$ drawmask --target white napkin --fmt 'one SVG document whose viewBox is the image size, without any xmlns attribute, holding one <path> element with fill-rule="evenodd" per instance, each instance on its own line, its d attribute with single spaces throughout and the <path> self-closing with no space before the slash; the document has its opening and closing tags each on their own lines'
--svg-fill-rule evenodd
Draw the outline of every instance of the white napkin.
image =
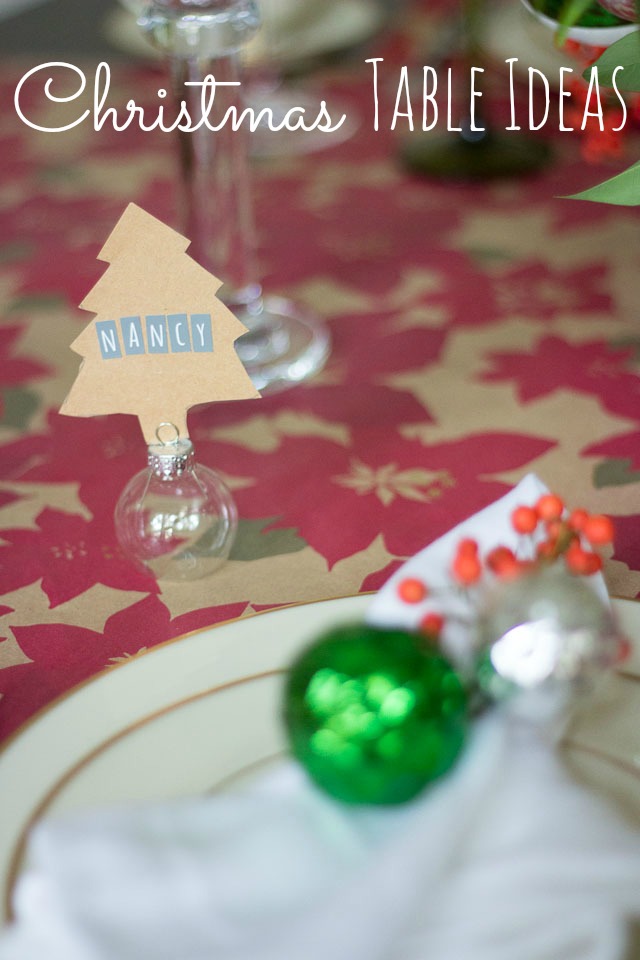
<svg viewBox="0 0 640 960">
<path fill-rule="evenodd" d="M 511 725 L 498 714 L 479 723 L 470 747 L 455 771 L 412 804 L 396 809 L 353 808 L 336 804 L 310 787 L 300 769 L 288 762 L 242 792 L 201 799 L 89 812 L 41 824 L 32 837 L 29 869 L 19 883 L 15 903 L 17 923 L 0 942 L 0 960 L 304 960 L 556 960 L 622 960 L 627 915 L 640 914 L 640 835 L 623 825 L 597 797 L 574 785 L 531 727 Z"/>
<path fill-rule="evenodd" d="M 471 743 L 456 768 L 410 805 L 383 809 L 342 806 L 318 792 L 289 760 L 242 790 L 220 796 L 92 811 L 45 822 L 35 829 L 29 848 L 29 867 L 18 882 L 14 904 L 17 922 L 0 939 L 1 960 L 327 960 L 623 960 L 627 917 L 640 917 L 640 834 L 621 821 L 601 799 L 573 783 L 536 728 L 498 711 L 475 725 Z M 514 492 L 446 537 L 475 536 L 485 547 L 509 540 L 508 515 L 514 505 L 534 502 L 545 488 L 529 477 Z M 403 568 L 404 576 L 451 558 L 452 539 L 443 538 Z M 374 619 L 394 601 L 393 583 L 372 601 Z"/>
</svg>

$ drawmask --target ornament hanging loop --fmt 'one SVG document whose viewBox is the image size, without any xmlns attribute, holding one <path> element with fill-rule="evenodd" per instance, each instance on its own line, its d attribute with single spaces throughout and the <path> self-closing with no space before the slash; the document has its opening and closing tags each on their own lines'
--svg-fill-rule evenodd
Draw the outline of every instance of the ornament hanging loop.
<svg viewBox="0 0 640 960">
<path fill-rule="evenodd" d="M 161 479 L 167 480 L 180 476 L 193 465 L 193 445 L 188 437 L 181 438 L 179 428 L 172 421 L 162 421 L 154 431 L 158 442 L 148 446 L 148 465 L 152 472 Z"/>
<path fill-rule="evenodd" d="M 180 434 L 177 426 L 173 422 L 167 421 L 162 421 L 157 427 L 155 431 L 155 435 L 160 445 L 165 446 L 175 445 L 178 444 L 180 438 Z M 169 438 L 163 437 L 160 432 L 167 428 L 174 434 Z"/>
<path fill-rule="evenodd" d="M 116 531 L 121 548 L 125 554 L 150 570 L 158 579 L 191 580 L 205 576 L 214 571 L 229 554 L 237 530 L 237 510 L 232 496 L 221 477 L 212 470 L 195 462 L 193 444 L 187 436 L 181 436 L 178 426 L 170 421 L 163 421 L 149 432 L 158 441 L 147 446 L 147 467 L 130 480 L 119 498 L 115 512 Z"/>
</svg>

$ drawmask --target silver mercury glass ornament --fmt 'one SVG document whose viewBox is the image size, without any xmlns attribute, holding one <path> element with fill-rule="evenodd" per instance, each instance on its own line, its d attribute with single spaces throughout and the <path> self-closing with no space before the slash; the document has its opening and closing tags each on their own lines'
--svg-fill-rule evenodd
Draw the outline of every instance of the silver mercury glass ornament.
<svg viewBox="0 0 640 960">
<path fill-rule="evenodd" d="M 558 567 L 549 567 L 504 584 L 495 592 L 478 621 L 479 656 L 477 663 L 477 681 L 484 694 L 493 700 L 505 702 L 508 710 L 516 715 L 539 723 L 555 725 L 565 718 L 578 697 L 593 690 L 597 680 L 619 658 L 620 638 L 611 609 L 586 581 Z"/>
<path fill-rule="evenodd" d="M 123 552 L 134 561 L 147 567 L 158 579 L 181 580 L 197 579 L 212 573 L 229 554 L 237 528 L 237 511 L 231 494 L 217 473 L 195 462 L 193 446 L 189 439 L 179 438 L 171 424 L 161 424 L 157 431 L 158 443 L 148 446 L 148 465 L 128 482 L 120 497 L 115 510 L 116 533 Z M 175 438 L 167 442 L 160 439 L 171 428 L 175 433 Z"/>
</svg>

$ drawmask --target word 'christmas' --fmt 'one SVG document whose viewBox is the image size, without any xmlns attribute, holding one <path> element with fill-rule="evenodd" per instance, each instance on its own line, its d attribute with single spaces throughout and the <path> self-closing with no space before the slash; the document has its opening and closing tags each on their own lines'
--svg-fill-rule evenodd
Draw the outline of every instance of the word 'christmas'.
<svg viewBox="0 0 640 960">
<path fill-rule="evenodd" d="M 20 119 L 31 128 L 44 132 L 64 132 L 80 125 L 92 115 L 94 131 L 99 131 L 108 123 L 117 132 L 123 131 L 136 122 L 142 132 L 157 130 L 170 133 L 176 130 L 186 133 L 191 133 L 203 128 L 216 133 L 228 124 L 234 131 L 245 125 L 252 131 L 265 125 L 274 133 L 283 129 L 330 133 L 340 128 L 347 118 L 345 114 L 335 124 L 328 111 L 325 100 L 321 100 L 316 116 L 307 124 L 305 107 L 292 106 L 281 119 L 276 122 L 273 109 L 267 106 L 257 111 L 251 107 L 238 107 L 234 103 L 225 108 L 216 103 L 218 88 L 241 87 L 241 81 L 218 81 L 211 73 L 199 81 L 185 81 L 185 87 L 201 87 L 199 102 L 181 100 L 178 106 L 177 115 L 168 123 L 162 102 L 155 109 L 155 115 L 150 116 L 151 111 L 131 99 L 127 102 L 123 118 L 114 106 L 106 106 L 111 80 L 110 66 L 105 62 L 98 63 L 95 73 L 93 92 L 93 109 L 85 109 L 69 123 L 48 127 L 37 124 L 24 113 L 22 106 L 23 86 L 32 78 L 56 68 L 75 73 L 79 82 L 77 88 L 67 96 L 57 95 L 52 91 L 53 79 L 50 73 L 44 84 L 44 93 L 49 101 L 71 103 L 81 97 L 87 87 L 87 79 L 84 72 L 74 64 L 60 61 L 52 61 L 33 68 L 22 77 L 17 86 L 14 97 L 15 108 Z M 162 101 L 168 92 L 162 88 L 156 92 Z"/>
<path fill-rule="evenodd" d="M 124 355 L 157 354 L 195 352 L 213 352 L 213 344 L 211 315 L 202 313 L 189 314 L 182 313 L 165 315 L 148 315 L 144 317 L 144 329 L 147 337 L 143 336 L 143 325 L 141 316 L 128 316 L 119 319 L 119 325 L 113 320 L 96 321 L 95 326 L 102 358 L 106 360 L 120 358 Z"/>
</svg>

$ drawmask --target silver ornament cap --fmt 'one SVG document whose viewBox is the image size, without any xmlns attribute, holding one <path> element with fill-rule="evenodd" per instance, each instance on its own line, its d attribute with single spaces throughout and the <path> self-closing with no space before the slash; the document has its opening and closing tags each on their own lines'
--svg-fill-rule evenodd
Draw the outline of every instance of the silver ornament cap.
<svg viewBox="0 0 640 960">
<path fill-rule="evenodd" d="M 169 443 L 161 443 L 149 445 L 148 450 L 148 466 L 154 475 L 163 480 L 169 480 L 180 476 L 194 463 L 194 450 L 193 445 L 189 439 L 179 439 Z"/>
</svg>

